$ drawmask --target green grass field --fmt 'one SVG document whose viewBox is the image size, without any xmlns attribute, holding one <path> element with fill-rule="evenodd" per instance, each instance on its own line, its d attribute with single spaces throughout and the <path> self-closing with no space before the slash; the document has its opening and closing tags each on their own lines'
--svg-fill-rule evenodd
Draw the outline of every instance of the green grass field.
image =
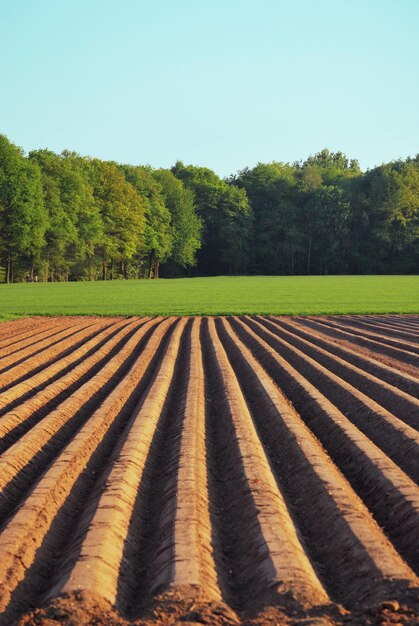
<svg viewBox="0 0 419 626">
<path fill-rule="evenodd" d="M 333 276 L 295 277 L 218 277 L 183 279 L 137 280 L 129 281 L 0 285 L 0 320 L 36 315 L 159 315 L 286 314 L 300 315 L 323 314 L 419 313 L 419 276 Z"/>
</svg>

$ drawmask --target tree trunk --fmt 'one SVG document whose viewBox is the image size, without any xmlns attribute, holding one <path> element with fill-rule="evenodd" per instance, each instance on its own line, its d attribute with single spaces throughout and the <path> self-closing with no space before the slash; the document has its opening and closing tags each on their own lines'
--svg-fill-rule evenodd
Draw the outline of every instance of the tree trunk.
<svg viewBox="0 0 419 626">
<path fill-rule="evenodd" d="M 107 279 L 107 270 L 106 263 L 104 260 L 102 263 L 102 278 L 105 282 Z"/>
<path fill-rule="evenodd" d="M 92 263 L 92 259 L 89 254 L 88 267 L 88 277 L 89 281 L 93 281 L 94 279 L 94 268 Z"/>
<path fill-rule="evenodd" d="M 44 270 L 44 282 L 48 282 L 50 267 L 49 254 L 47 254 L 46 263 Z"/>
<path fill-rule="evenodd" d="M 6 277 L 6 281 L 8 285 L 9 284 L 11 283 L 12 274 L 11 257 L 9 253 L 7 261 Z"/>
<path fill-rule="evenodd" d="M 10 253 L 9 253 L 7 261 L 6 280 L 7 283 L 9 284 L 14 282 L 13 269 L 13 264 Z"/>
<path fill-rule="evenodd" d="M 311 254 L 312 238 L 310 234 L 309 241 L 309 245 L 307 259 L 307 273 L 309 276 L 310 272 Z"/>
<path fill-rule="evenodd" d="M 159 262 L 157 259 L 155 262 L 155 267 L 154 278 L 157 279 L 159 278 Z"/>
<path fill-rule="evenodd" d="M 152 251 L 150 252 L 149 261 L 148 278 L 150 279 L 152 278 L 154 255 L 154 251 Z"/>
</svg>

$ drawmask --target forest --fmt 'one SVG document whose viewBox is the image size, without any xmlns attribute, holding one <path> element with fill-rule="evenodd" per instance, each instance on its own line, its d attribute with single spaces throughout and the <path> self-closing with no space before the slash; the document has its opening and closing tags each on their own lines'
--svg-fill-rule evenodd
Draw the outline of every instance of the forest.
<svg viewBox="0 0 419 626">
<path fill-rule="evenodd" d="M 0 134 L 0 282 L 100 280 L 234 274 L 290 275 L 353 274 L 419 274 L 419 156 L 387 163 L 363 172 L 357 161 L 348 159 L 343 153 L 324 150 L 302 161 L 291 163 L 260 163 L 223 179 L 210 169 L 177 162 L 170 170 L 124 164 L 87 157 L 68 151 L 58 154 L 46 149 L 26 153 Z"/>
</svg>

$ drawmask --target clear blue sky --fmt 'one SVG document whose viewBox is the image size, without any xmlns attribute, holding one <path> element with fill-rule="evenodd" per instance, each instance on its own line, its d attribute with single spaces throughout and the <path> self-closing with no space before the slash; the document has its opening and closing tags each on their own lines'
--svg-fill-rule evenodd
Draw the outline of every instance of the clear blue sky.
<svg viewBox="0 0 419 626">
<path fill-rule="evenodd" d="M 350 158 L 358 158 L 363 168 L 419 152 L 419 0 L 0 0 L 0 131 L 26 150 L 47 147 L 58 152 L 66 148 L 97 157 L 138 164 L 168 167 L 177 160 L 210 167 L 223 176 L 260 161 L 294 161 L 325 148 L 344 151 Z"/>
</svg>

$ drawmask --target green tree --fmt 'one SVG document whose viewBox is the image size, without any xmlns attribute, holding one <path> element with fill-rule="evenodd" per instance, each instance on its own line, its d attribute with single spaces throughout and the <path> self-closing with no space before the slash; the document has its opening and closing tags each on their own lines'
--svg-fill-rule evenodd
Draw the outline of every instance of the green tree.
<svg viewBox="0 0 419 626">
<path fill-rule="evenodd" d="M 363 214 L 365 227 L 361 230 L 353 228 L 358 236 L 358 248 L 362 265 L 368 264 L 374 272 L 418 272 L 419 251 L 419 157 L 403 161 L 398 161 L 380 166 L 366 173 L 361 182 L 353 191 L 354 206 L 359 208 L 356 215 Z M 360 269 L 356 265 L 355 270 Z"/>
<path fill-rule="evenodd" d="M 47 225 L 47 215 L 44 206 L 40 171 L 36 164 L 29 162 L 24 156 L 22 150 L 11 143 L 4 135 L 0 135 L 0 252 L 5 271 L 5 276 L 8 283 L 14 281 L 16 267 L 20 266 L 21 271 L 29 272 L 33 279 L 35 265 L 39 260 L 45 244 L 45 232 Z"/>
<path fill-rule="evenodd" d="M 180 179 L 186 187 L 194 191 L 197 212 L 202 220 L 204 226 L 202 247 L 198 254 L 199 265 L 202 272 L 210 274 L 245 271 L 249 263 L 250 240 L 253 215 L 245 190 L 236 188 L 220 178 L 210 169 L 192 166 L 184 166 L 182 162 L 177 162 L 172 171 L 176 177 Z"/>
<path fill-rule="evenodd" d="M 344 190 L 339 187 L 330 185 L 317 188 L 306 205 L 304 215 L 305 231 L 310 234 L 311 262 L 314 267 L 316 274 L 338 273 L 344 270 L 348 236 L 349 235 L 350 205 L 346 199 Z M 307 273 L 311 272 L 310 260 L 308 262 Z"/>
<path fill-rule="evenodd" d="M 30 160 L 39 164 L 42 171 L 44 202 L 49 214 L 49 224 L 47 232 L 47 256 L 45 266 L 45 274 L 53 280 L 68 280 L 69 275 L 73 274 L 75 278 L 84 277 L 84 271 L 76 268 L 84 267 L 89 278 L 93 279 L 96 249 L 102 237 L 102 223 L 99 211 L 96 205 L 85 162 L 78 154 L 65 151 L 60 156 L 48 150 L 41 150 L 30 152 Z"/>
<path fill-rule="evenodd" d="M 296 180 L 296 171 L 294 167 L 288 164 L 274 162 L 269 164 L 258 163 L 253 169 L 243 169 L 236 177 L 230 178 L 233 184 L 245 189 L 253 210 L 254 220 L 252 254 L 252 263 L 253 271 L 265 274 L 278 274 L 295 273 L 298 263 L 298 255 L 300 246 L 299 235 L 296 225 L 298 201 L 298 188 Z"/>
<path fill-rule="evenodd" d="M 100 251 L 102 262 L 102 279 L 113 278 L 118 267 L 119 273 L 126 277 L 126 265 L 145 249 L 145 220 L 146 202 L 133 185 L 128 182 L 120 168 L 114 162 L 103 162 L 95 159 L 90 162 L 90 168 L 95 200 L 101 216 L 103 227 L 103 234 L 100 246 Z"/>
<path fill-rule="evenodd" d="M 305 271 L 308 275 L 313 272 L 317 273 L 340 272 L 345 271 L 348 261 L 348 253 L 350 249 L 350 231 L 352 207 L 350 200 L 350 187 L 362 176 L 357 160 L 350 160 L 341 152 L 332 153 L 325 149 L 310 157 L 303 163 L 296 164 L 301 194 L 300 199 L 300 211 L 298 228 L 300 233 L 305 260 Z"/>
<path fill-rule="evenodd" d="M 214 274 L 248 272 L 273 274 L 330 273 L 413 273 L 419 271 L 419 156 L 384 164 L 363 174 L 356 160 L 350 160 L 341 152 L 321 151 L 297 163 L 260 163 L 223 180 L 208 168 L 177 163 L 171 170 L 125 165 L 83 157 L 68 150 L 59 155 L 47 150 L 32 151 L 27 159 L 22 151 L 0 134 L 0 273 L 8 282 L 41 275 L 47 280 L 69 280 L 141 276 L 158 278 L 161 264 L 165 275 L 175 275 L 196 265 L 199 274 Z"/>
<path fill-rule="evenodd" d="M 328 185 L 334 185 L 346 179 L 358 176 L 361 172 L 358 161 L 354 159 L 349 159 L 341 152 L 330 152 L 327 148 L 311 156 L 302 164 L 295 164 L 303 169 L 311 168 L 321 174 L 322 183 Z"/>
<path fill-rule="evenodd" d="M 158 278 L 160 265 L 169 259 L 173 245 L 173 236 L 171 226 L 171 216 L 169 208 L 165 205 L 165 199 L 162 193 L 161 185 L 154 179 L 151 168 L 122 165 L 121 169 L 127 179 L 144 201 L 145 205 L 145 215 L 144 246 L 142 252 L 139 256 L 147 260 L 147 278 Z"/>
<path fill-rule="evenodd" d="M 195 207 L 195 200 L 193 191 L 183 185 L 182 181 L 176 178 L 170 170 L 160 169 L 153 172 L 154 179 L 160 184 L 165 203 L 170 212 L 171 220 L 171 229 L 173 240 L 173 245 L 171 255 L 171 261 L 182 268 L 186 268 L 195 266 L 197 262 L 196 253 L 201 248 L 202 226 L 202 221 L 197 214 Z"/>
</svg>

